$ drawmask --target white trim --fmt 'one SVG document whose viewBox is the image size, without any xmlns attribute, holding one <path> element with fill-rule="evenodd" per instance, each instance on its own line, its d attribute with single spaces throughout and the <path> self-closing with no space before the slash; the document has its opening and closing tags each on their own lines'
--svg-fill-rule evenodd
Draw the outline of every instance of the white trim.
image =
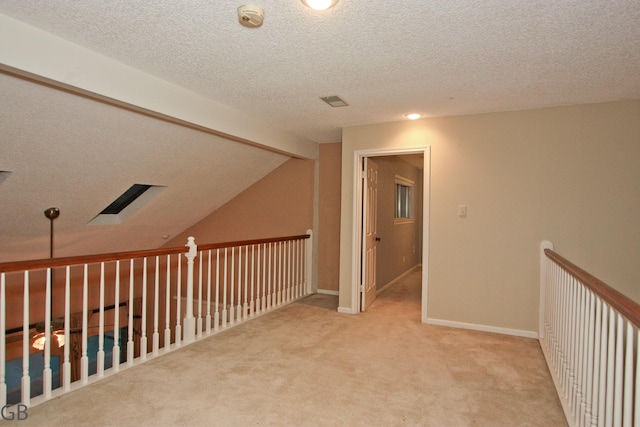
<svg viewBox="0 0 640 427">
<path fill-rule="evenodd" d="M 422 282 L 421 322 L 427 323 L 428 295 L 429 223 L 430 189 L 430 146 L 410 148 L 399 149 L 395 148 L 354 150 L 353 182 L 354 190 L 353 194 L 352 241 L 352 267 L 351 271 L 352 283 L 351 291 L 352 295 L 349 314 L 358 314 L 360 310 L 359 285 L 359 276 L 358 272 L 361 247 L 360 243 L 361 221 L 362 215 L 360 203 L 362 195 L 361 163 L 363 158 L 392 155 L 423 154 L 424 158 L 423 175 L 423 211 L 422 216 L 423 220 L 422 235 L 423 247 L 421 264 L 423 265 Z M 340 307 L 337 311 L 347 313 L 348 308 Z"/>
<path fill-rule="evenodd" d="M 529 331 L 505 328 L 486 325 L 472 324 L 468 323 L 445 320 L 429 318 L 426 323 L 432 325 L 442 326 L 463 329 L 495 333 L 506 335 L 516 336 L 537 339 L 539 338 L 538 333 L 534 331 Z"/>
<path fill-rule="evenodd" d="M 382 287 L 376 291 L 377 294 L 385 290 L 390 287 L 397 282 L 402 279 L 406 276 L 411 273 L 415 270 L 421 267 L 421 264 L 418 264 L 403 273 L 390 281 L 387 283 Z"/>
<path fill-rule="evenodd" d="M 340 313 L 345 314 L 356 314 L 358 313 L 354 313 L 351 308 L 345 307 L 338 307 L 337 311 Z"/>
<path fill-rule="evenodd" d="M 339 296 L 339 291 L 331 290 L 316 289 L 316 293 L 321 294 L 336 296 Z"/>
</svg>

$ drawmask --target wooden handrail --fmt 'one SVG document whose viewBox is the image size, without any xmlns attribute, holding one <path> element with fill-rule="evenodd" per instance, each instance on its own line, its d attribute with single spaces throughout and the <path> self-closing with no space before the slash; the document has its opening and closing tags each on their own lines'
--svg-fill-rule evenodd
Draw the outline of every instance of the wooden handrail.
<svg viewBox="0 0 640 427">
<path fill-rule="evenodd" d="M 182 247 L 164 248 L 145 250 L 121 252 L 102 254 L 30 260 L 0 263 L 0 273 L 4 273 L 28 270 L 33 270 L 76 265 L 89 264 L 147 257 L 184 253 L 188 251 L 187 246 Z M 218 243 L 198 245 L 198 250 L 206 250 L 255 244 L 268 243 L 301 239 L 307 239 L 311 235 L 301 235 L 261 239 Z"/>
<path fill-rule="evenodd" d="M 207 250 L 233 247 L 242 246 L 246 246 L 256 244 L 269 243 L 294 240 L 306 239 L 310 238 L 310 235 L 306 234 L 304 235 L 300 235 L 281 237 L 250 240 L 239 241 L 218 243 L 198 245 L 198 250 Z"/>
<path fill-rule="evenodd" d="M 174 248 L 166 248 L 112 253 L 55 258 L 20 261 L 0 263 L 0 273 L 5 272 L 11 272 L 27 270 L 32 270 L 66 266 L 88 264 L 146 257 L 165 255 L 170 254 L 183 253 L 188 251 L 188 247 L 176 247 Z"/>
<path fill-rule="evenodd" d="M 555 262 L 573 277 L 582 283 L 593 292 L 600 297 L 603 301 L 621 314 L 638 328 L 640 328 L 640 305 L 594 276 L 588 273 L 550 249 L 545 249 L 544 252 L 547 257 Z"/>
</svg>

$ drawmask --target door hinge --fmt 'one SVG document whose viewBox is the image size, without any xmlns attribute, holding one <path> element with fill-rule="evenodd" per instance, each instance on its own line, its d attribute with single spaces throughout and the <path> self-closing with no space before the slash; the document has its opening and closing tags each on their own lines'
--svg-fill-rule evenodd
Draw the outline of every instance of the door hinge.
<svg viewBox="0 0 640 427">
<path fill-rule="evenodd" d="M 360 286 L 360 292 L 364 292 L 365 290 L 365 286 L 366 285 L 362 284 Z"/>
</svg>

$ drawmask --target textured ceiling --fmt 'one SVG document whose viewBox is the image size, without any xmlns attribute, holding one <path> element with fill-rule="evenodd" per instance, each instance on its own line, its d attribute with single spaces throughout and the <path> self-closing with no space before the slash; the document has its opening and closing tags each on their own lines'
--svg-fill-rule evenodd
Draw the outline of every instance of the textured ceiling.
<svg viewBox="0 0 640 427">
<path fill-rule="evenodd" d="M 636 0 L 599 1 L 589 0 L 531 0 L 523 1 L 485 0 L 410 0 L 396 3 L 386 0 L 339 0 L 335 7 L 324 13 L 312 12 L 298 0 L 251 0 L 265 9 L 265 22 L 260 28 L 245 28 L 239 24 L 236 11 L 243 1 L 104 0 L 7 0 L 0 3 L 0 12 L 201 94 L 233 108 L 261 118 L 279 127 L 318 142 L 340 141 L 342 127 L 402 120 L 406 112 L 417 111 L 429 117 L 524 109 L 558 105 L 640 98 L 640 2 Z M 318 98 L 339 94 L 350 106 L 331 109 Z"/>
</svg>

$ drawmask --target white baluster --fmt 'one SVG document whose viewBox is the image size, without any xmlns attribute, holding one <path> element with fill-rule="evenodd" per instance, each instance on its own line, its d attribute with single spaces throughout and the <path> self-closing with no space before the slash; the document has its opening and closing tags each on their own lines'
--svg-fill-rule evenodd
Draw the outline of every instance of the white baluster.
<svg viewBox="0 0 640 427">
<path fill-rule="evenodd" d="M 313 287 L 312 278 L 312 267 L 313 259 L 312 255 L 313 251 L 313 235 L 312 231 L 308 228 L 307 233 L 310 237 L 306 241 L 304 257 L 305 261 L 305 282 L 304 295 L 312 294 L 312 285 Z"/>
<path fill-rule="evenodd" d="M 164 348 L 165 352 L 170 351 L 171 343 L 170 309 L 171 307 L 171 256 L 167 254 L 166 265 L 166 279 L 165 302 L 165 319 L 164 342 Z M 180 301 L 177 301 L 177 305 L 180 305 Z M 178 262 L 180 261 L 178 257 Z"/>
<path fill-rule="evenodd" d="M 144 362 L 147 358 L 147 335 L 146 331 L 147 319 L 147 280 L 148 276 L 147 271 L 147 258 L 144 256 L 143 261 L 142 294 L 141 320 L 140 343 L 140 359 Z"/>
<path fill-rule="evenodd" d="M 248 316 L 248 311 L 249 307 L 248 302 L 248 271 L 249 247 L 245 245 L 245 267 L 244 272 L 245 270 L 244 279 L 244 293 L 243 316 L 243 320 L 246 320 Z"/>
<path fill-rule="evenodd" d="M 231 275 L 230 282 L 230 292 L 229 297 L 230 295 L 229 314 L 230 317 L 229 322 L 231 326 L 235 323 L 234 312 L 235 307 L 234 306 L 234 290 L 235 279 L 234 275 L 235 269 L 235 248 L 231 247 L 231 254 L 230 277 Z"/>
<path fill-rule="evenodd" d="M 237 268 L 238 272 L 237 287 L 237 297 L 236 318 L 239 323 L 242 321 L 242 300 L 241 296 L 242 286 L 242 248 L 240 245 L 238 252 L 238 261 Z"/>
<path fill-rule="evenodd" d="M 274 305 L 279 306 L 282 302 L 282 292 L 283 280 L 282 282 L 283 274 L 283 264 L 282 255 L 283 243 L 278 241 L 277 246 L 277 266 L 276 281 L 277 285 L 276 304 Z"/>
<path fill-rule="evenodd" d="M 570 310 L 570 326 L 568 335 L 570 339 L 569 362 L 568 394 L 567 399 L 573 410 L 573 414 L 575 418 L 575 401 L 576 379 L 576 362 L 577 332 L 577 297 L 573 279 L 569 277 L 569 290 L 570 288 L 569 300 L 571 305 Z"/>
<path fill-rule="evenodd" d="M 261 265 L 262 253 L 260 243 L 257 246 L 256 272 L 256 313 L 261 313 L 263 304 L 262 298 L 263 294 L 262 288 L 263 286 L 264 280 L 261 280 Z"/>
<path fill-rule="evenodd" d="M 195 320 L 193 315 L 194 295 L 194 286 L 193 282 L 194 278 L 194 260 L 197 255 L 197 246 L 194 238 L 190 236 L 186 245 L 190 249 L 185 255 L 187 259 L 187 269 L 186 310 L 184 321 L 184 340 L 187 342 L 192 342 L 195 340 L 196 328 Z"/>
<path fill-rule="evenodd" d="M 578 298 L 577 337 L 576 358 L 576 384 L 575 407 L 575 418 L 580 426 L 582 426 L 584 407 L 584 384 L 583 379 L 585 347 L 585 314 L 586 310 L 585 305 L 585 289 L 577 280 L 575 281 L 578 294 Z"/>
<path fill-rule="evenodd" d="M 211 250 L 209 249 L 207 253 L 207 303 L 206 308 L 207 306 L 206 321 L 206 333 L 209 334 L 211 333 L 211 323 L 212 319 L 211 312 L 211 285 L 212 265 L 212 261 Z"/>
<path fill-rule="evenodd" d="M 45 332 L 44 355 L 43 384 L 43 394 L 46 400 L 51 397 L 52 383 L 52 374 L 50 365 L 51 351 L 51 324 L 52 308 L 51 304 L 52 300 L 51 297 L 52 293 L 51 289 L 52 285 L 51 281 L 52 273 L 51 267 L 46 270 L 45 293 Z"/>
<path fill-rule="evenodd" d="M 298 288 L 297 293 L 299 299 L 303 294 L 303 289 L 302 282 L 304 277 L 303 274 L 303 264 L 302 264 L 304 249 L 304 243 L 302 240 L 298 240 L 298 259 L 297 263 L 298 267 L 298 276 L 296 286 Z"/>
<path fill-rule="evenodd" d="M 615 322 L 616 316 L 613 308 L 609 308 L 608 336 L 609 338 L 608 342 L 607 361 L 607 377 L 606 400 L 606 406 L 604 414 L 606 417 L 603 424 L 608 427 L 613 425 L 614 394 L 614 383 L 615 379 L 614 375 L 615 369 Z"/>
<path fill-rule="evenodd" d="M 292 241 L 286 241 L 286 254 L 287 254 L 285 258 L 286 262 L 286 270 L 287 274 L 286 279 L 286 300 L 289 301 L 293 298 L 292 291 L 292 283 L 291 281 L 292 277 L 291 273 L 292 269 Z"/>
<path fill-rule="evenodd" d="M 220 250 L 216 248 L 216 277 L 215 298 L 214 327 L 214 331 L 218 331 L 220 326 L 219 300 L 220 280 Z"/>
<path fill-rule="evenodd" d="M 593 387 L 594 354 L 595 350 L 594 346 L 595 336 L 595 297 L 591 291 L 586 290 L 587 297 L 586 304 L 587 309 L 586 324 L 585 328 L 587 333 L 587 338 L 585 341 L 586 365 L 583 371 L 584 408 L 583 412 L 584 416 L 584 425 L 591 425 L 592 407 L 591 403 L 592 401 Z"/>
<path fill-rule="evenodd" d="M 559 367 L 557 362 L 558 358 L 557 343 L 558 323 L 558 311 L 560 304 L 557 287 L 555 281 L 553 281 L 553 269 L 554 265 L 550 263 L 548 259 L 543 253 L 543 257 L 545 261 L 546 279 L 546 289 L 544 299 L 546 303 L 545 312 L 545 318 L 543 328 L 546 347 L 549 352 L 550 363 L 553 367 L 559 379 L 560 376 Z"/>
<path fill-rule="evenodd" d="M 112 367 L 114 372 L 118 372 L 120 367 L 120 333 L 119 335 L 120 321 L 119 317 L 120 311 L 120 261 L 117 259 L 115 266 L 115 278 L 114 301 L 114 315 L 113 338 L 114 342 L 112 350 Z"/>
<path fill-rule="evenodd" d="M 269 248 L 268 253 L 268 279 L 267 302 L 267 309 L 271 309 L 272 304 L 274 298 L 272 296 L 272 267 L 273 262 L 272 251 L 272 245 L 273 244 L 269 243 L 268 248 Z M 275 296 L 275 291 L 274 289 L 273 294 Z"/>
<path fill-rule="evenodd" d="M 196 332 L 196 336 L 199 340 L 202 336 L 203 329 L 202 318 L 202 300 L 203 278 L 203 257 L 201 252 L 200 254 L 199 261 L 198 284 L 198 302 L 197 300 L 198 306 L 197 315 Z"/>
<path fill-rule="evenodd" d="M 633 411 L 633 378 L 634 374 L 633 370 L 634 334 L 632 324 L 625 320 L 624 322 L 627 330 L 627 336 L 625 348 L 624 377 L 623 406 L 623 427 L 632 427 Z"/>
<path fill-rule="evenodd" d="M 254 291 L 255 287 L 255 246 L 253 243 L 251 246 L 251 273 L 250 296 L 250 306 L 249 310 L 250 312 L 250 316 L 255 316 L 256 305 L 254 297 L 255 297 Z"/>
<path fill-rule="evenodd" d="M 554 305 L 550 309 L 551 316 L 550 331 L 550 339 L 549 346 L 552 351 L 552 362 L 555 367 L 558 374 L 558 379 L 562 378 L 560 359 L 560 349 L 562 329 L 562 319 L 563 305 L 562 294 L 556 278 L 557 273 L 555 264 L 549 261 L 550 279 L 554 297 Z"/>
<path fill-rule="evenodd" d="M 99 326 L 98 341 L 97 364 L 97 377 L 104 377 L 104 364 L 105 360 L 104 341 L 104 290 L 105 285 L 104 262 L 101 262 L 100 267 L 99 299 Z"/>
<path fill-rule="evenodd" d="M 133 320 L 134 302 L 134 259 L 130 259 L 129 274 L 129 285 L 128 308 L 128 329 L 127 352 L 127 362 L 128 366 L 132 366 L 134 361 L 134 330 L 133 326 L 134 322 Z"/>
<path fill-rule="evenodd" d="M 267 287 L 266 268 L 267 250 L 267 246 L 264 242 L 262 253 L 262 298 L 261 311 L 265 311 L 267 307 L 267 291 L 268 293 Z"/>
<path fill-rule="evenodd" d="M 608 349 L 610 344 L 609 329 L 609 315 L 610 309 L 603 301 L 602 306 L 601 338 L 600 355 L 600 364 L 599 373 L 600 377 L 599 382 L 599 389 L 598 393 L 599 397 L 598 402 L 598 427 L 604 427 L 606 418 L 607 392 L 607 374 L 609 362 L 608 361 Z"/>
<path fill-rule="evenodd" d="M 636 363 L 635 370 L 636 374 L 635 383 L 634 418 L 634 426 L 640 425 L 640 329 L 638 329 L 636 336 Z"/>
<path fill-rule="evenodd" d="M 599 411 L 600 387 L 601 351 L 603 346 L 602 337 L 602 302 L 600 298 L 594 295 L 595 303 L 594 345 L 593 348 L 593 381 L 592 388 L 591 411 L 589 426 L 596 427 L 598 423 Z"/>
<path fill-rule="evenodd" d="M 228 263 L 227 258 L 227 247 L 224 250 L 224 265 L 223 288 L 223 298 L 222 321 L 222 327 L 225 328 L 227 327 L 227 270 Z"/>
<path fill-rule="evenodd" d="M 30 343 L 29 326 L 29 303 L 30 299 L 29 284 L 29 271 L 25 269 L 24 276 L 24 286 L 23 309 L 23 374 L 21 380 L 21 402 L 29 407 L 30 401 L 30 396 L 31 382 L 29 372 L 29 359 L 30 351 L 29 347 Z"/>
<path fill-rule="evenodd" d="M 178 257 L 177 264 L 177 272 L 176 295 L 176 320 L 175 339 L 175 343 L 176 347 L 181 346 L 183 338 L 182 335 L 181 312 L 182 300 L 182 284 L 182 274 L 181 276 L 182 261 L 181 257 Z"/>
<path fill-rule="evenodd" d="M 0 273 L 0 408 L 4 407 L 7 403 L 7 390 L 5 369 L 6 357 L 6 332 L 5 334 L 6 326 L 6 283 L 5 272 Z"/>
<path fill-rule="evenodd" d="M 84 264 L 83 281 L 83 305 L 82 328 L 81 372 L 81 378 L 82 384 L 88 384 L 89 360 L 87 352 L 88 350 L 88 264 Z"/>
<path fill-rule="evenodd" d="M 621 426 L 622 424 L 623 387 L 623 371 L 624 363 L 623 365 L 624 347 L 624 325 L 622 316 L 618 313 L 617 318 L 616 348 L 615 353 L 615 381 L 614 404 L 614 417 L 613 421 L 615 426 Z"/>
<path fill-rule="evenodd" d="M 160 259 L 158 255 L 155 258 L 154 290 L 153 320 L 152 350 L 152 355 L 157 356 L 159 352 L 159 282 L 160 278 L 159 269 Z"/>
</svg>

